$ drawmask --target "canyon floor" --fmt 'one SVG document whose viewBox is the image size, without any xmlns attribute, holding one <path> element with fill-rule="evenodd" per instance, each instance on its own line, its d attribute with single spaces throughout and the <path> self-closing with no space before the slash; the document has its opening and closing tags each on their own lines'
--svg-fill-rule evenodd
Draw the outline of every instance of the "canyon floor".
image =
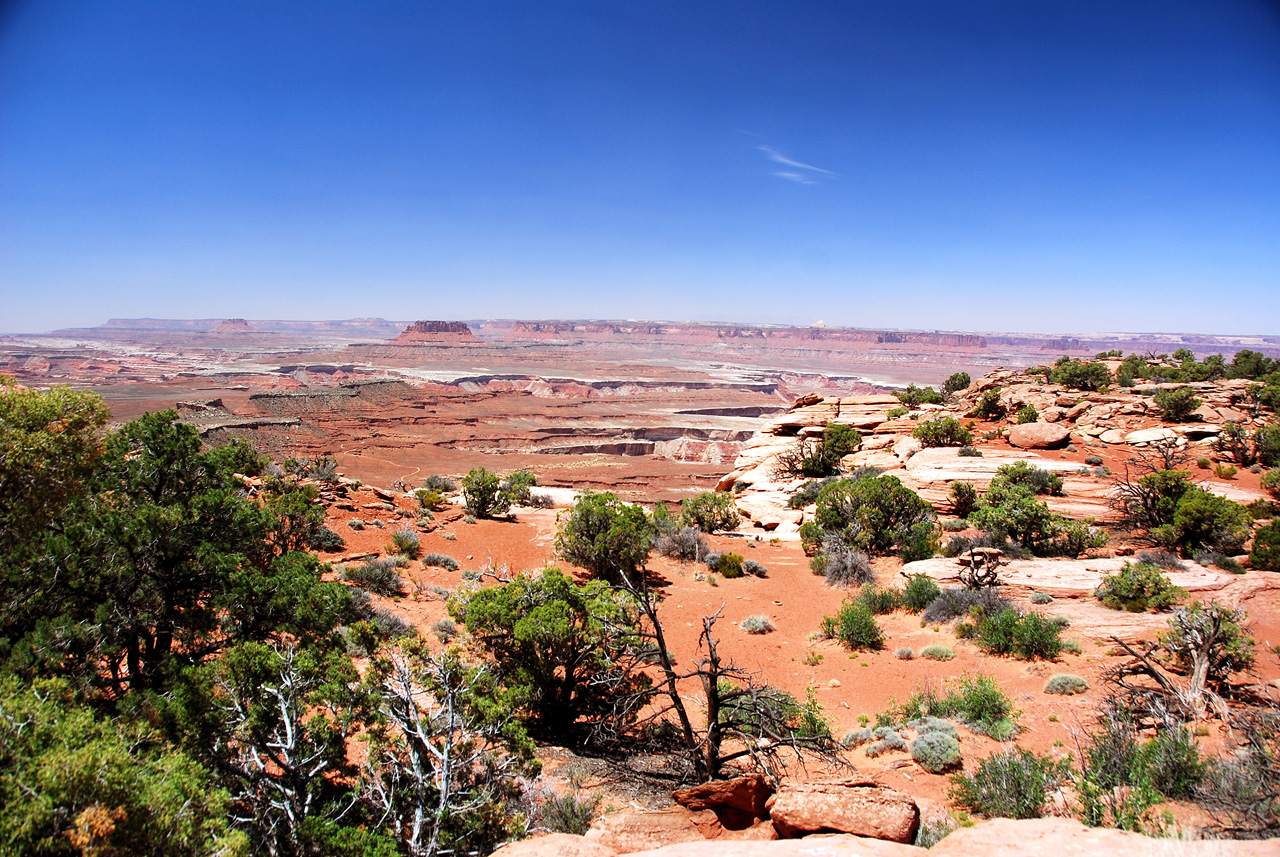
<svg viewBox="0 0 1280 857">
<path fill-rule="evenodd" d="M 467 522 L 454 506 L 421 532 L 423 552 L 453 556 L 460 571 L 410 564 L 405 597 L 377 600 L 431 637 L 431 626 L 447 614 L 436 588 L 456 590 L 463 571 L 488 566 L 522 573 L 557 564 L 551 540 L 573 491 L 603 489 L 647 505 L 741 482 L 740 507 L 747 516 L 738 531 L 709 537 L 713 548 L 743 554 L 768 568 L 765 578 L 707 579 L 701 567 L 654 556 L 649 568 L 664 581 L 662 615 L 678 659 L 694 659 L 702 617 L 718 613 L 722 653 L 801 699 L 811 687 L 840 736 L 924 684 L 938 686 L 965 672 L 991 674 L 1021 709 L 1019 746 L 1064 755 L 1072 753 L 1101 701 L 1102 673 L 1122 659 L 1111 637 L 1153 640 L 1164 617 L 1103 612 L 1091 594 L 1094 582 L 1141 546 L 1120 535 L 1072 568 L 1010 565 L 1012 599 L 1027 608 L 1032 591 L 1050 592 L 1056 601 L 1042 609 L 1067 616 L 1080 652 L 1049 663 L 986 656 L 947 625 L 930 626 L 902 611 L 879 618 L 889 641 L 882 652 L 854 652 L 812 635 L 849 595 L 811 572 L 796 532 L 801 518 L 781 502 L 793 487 L 761 477 L 771 427 L 785 424 L 795 398 L 817 392 L 814 415 L 794 429 L 822 425 L 829 403 L 882 394 L 911 382 L 938 384 L 952 372 L 1024 367 L 1109 347 L 1176 349 L 1164 340 L 1102 336 L 1095 339 L 885 332 L 777 334 L 763 328 L 726 335 L 727 327 L 689 325 L 635 330 L 624 324 L 473 325 L 471 338 L 446 332 L 402 339 L 398 324 L 363 319 L 346 327 L 269 329 L 265 323 L 173 327 L 124 324 L 40 337 L 0 337 L 0 371 L 29 384 L 67 383 L 101 392 L 117 420 L 175 405 L 211 442 L 244 435 L 278 459 L 332 455 L 343 475 L 365 485 L 329 508 L 329 526 L 346 540 L 346 548 L 325 558 L 337 563 L 386 550 L 391 531 L 412 520 L 409 490 L 433 473 L 458 477 L 474 466 L 500 472 L 530 469 L 557 500 L 555 509 L 518 508 L 510 519 Z M 1023 451 L 1001 436 L 975 443 L 985 458 L 964 460 L 930 450 L 900 456 L 896 441 L 911 435 L 911 419 L 888 420 L 884 395 L 877 422 L 861 427 L 868 438 L 860 461 L 893 471 L 946 513 L 940 493 L 955 477 L 982 483 L 1002 460 L 1033 460 L 1069 473 L 1063 513 L 1106 518 L 1109 479 L 1084 462 L 1094 455 L 1116 473 L 1143 443 L 1123 438 L 1159 424 L 1151 415 L 1114 408 L 1082 423 L 1076 414 L 1071 449 Z M 1240 576 L 1196 566 L 1188 571 L 1194 597 L 1218 597 L 1247 610 L 1258 653 L 1257 684 L 1280 687 L 1280 665 L 1270 651 L 1280 640 L 1280 573 L 1252 571 Z M 872 759 L 859 749 L 849 755 L 859 770 L 942 811 L 948 779 L 924 771 L 901 751 Z M 605 793 L 605 806 L 650 808 L 670 802 L 663 790 L 620 786 L 614 769 L 548 747 L 548 772 L 576 767 L 589 774 L 582 786 Z M 1045 679 L 1060 671 L 1084 676 L 1091 690 L 1073 698 L 1044 694 Z M 1257 475 L 1244 470 L 1212 490 L 1246 501 L 1260 497 Z M 995 740 L 960 730 L 966 766 L 1001 748 Z M 900 647 L 918 651 L 935 642 L 953 648 L 957 657 L 947 662 L 895 656 Z M 893 558 L 876 560 L 880 583 L 901 585 L 903 563 Z M 754 614 L 771 618 L 775 632 L 749 636 L 738 624 Z M 915 568 L 945 580 L 955 573 L 953 560 Z M 956 471 L 982 459 L 991 467 L 958 477 Z M 1217 726 L 1202 742 L 1208 750 L 1222 746 Z M 1248 344 L 1280 355 L 1280 340 Z M 1194 826 L 1198 812 L 1188 805 L 1178 815 Z M 975 434 L 1000 430 L 1000 423 L 978 424 Z"/>
</svg>

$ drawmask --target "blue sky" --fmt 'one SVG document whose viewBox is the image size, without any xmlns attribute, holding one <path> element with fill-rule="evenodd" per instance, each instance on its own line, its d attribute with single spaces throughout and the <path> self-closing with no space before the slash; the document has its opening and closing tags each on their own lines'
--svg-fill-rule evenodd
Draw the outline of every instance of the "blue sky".
<svg viewBox="0 0 1280 857">
<path fill-rule="evenodd" d="M 687 3 L 87 2 L 8 2 L 0 10 L 0 331 L 36 331 L 126 317 L 653 318 L 924 328 L 1082 332 L 1104 330 L 1280 333 L 1280 8 L 1267 2 L 991 2 Z"/>
</svg>

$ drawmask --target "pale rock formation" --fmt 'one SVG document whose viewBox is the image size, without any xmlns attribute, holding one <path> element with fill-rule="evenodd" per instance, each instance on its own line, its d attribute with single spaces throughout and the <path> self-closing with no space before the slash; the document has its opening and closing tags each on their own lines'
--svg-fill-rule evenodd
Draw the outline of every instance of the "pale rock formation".
<svg viewBox="0 0 1280 857">
<path fill-rule="evenodd" d="M 907 844 L 912 843 L 919 826 L 920 812 L 915 800 L 909 795 L 886 788 L 870 780 L 850 779 L 836 782 L 784 783 L 769 802 L 768 807 L 774 827 L 782 838 L 793 838 L 821 832 L 846 833 Z"/>
<path fill-rule="evenodd" d="M 1066 446 L 1069 440 L 1070 432 L 1067 428 L 1053 423 L 1037 422 L 1012 426 L 1007 437 L 1010 444 L 1023 449 L 1056 449 Z"/>
</svg>

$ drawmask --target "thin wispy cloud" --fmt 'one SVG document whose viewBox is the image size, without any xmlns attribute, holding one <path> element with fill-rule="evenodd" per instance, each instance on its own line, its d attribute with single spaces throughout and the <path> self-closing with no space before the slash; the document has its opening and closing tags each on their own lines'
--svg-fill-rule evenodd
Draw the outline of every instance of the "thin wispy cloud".
<svg viewBox="0 0 1280 857">
<path fill-rule="evenodd" d="M 755 148 L 764 153 L 770 160 L 791 168 L 805 170 L 820 174 L 835 177 L 839 176 L 835 172 L 789 158 L 772 147 L 762 145 Z M 789 178 L 792 173 L 778 172 L 774 174 Z"/>
<path fill-rule="evenodd" d="M 802 174 L 788 171 L 775 171 L 772 175 L 788 180 L 803 184 L 817 184 L 817 182 Z"/>
</svg>

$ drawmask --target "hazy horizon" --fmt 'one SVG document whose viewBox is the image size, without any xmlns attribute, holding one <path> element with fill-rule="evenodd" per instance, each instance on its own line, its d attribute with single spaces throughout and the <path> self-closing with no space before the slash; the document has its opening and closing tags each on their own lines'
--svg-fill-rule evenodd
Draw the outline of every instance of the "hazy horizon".
<svg viewBox="0 0 1280 857">
<path fill-rule="evenodd" d="M 1264 337 L 1280 329 L 1280 10 L 1269 1 L 1088 3 L 954 2 L 697 5 L 564 3 L 378 4 L 90 2 L 73 6 L 30 0 L 0 7 L 0 330 L 27 333 L 100 324 L 109 318 L 685 319 L 699 322 L 987 332 L 1098 331 Z"/>
</svg>

